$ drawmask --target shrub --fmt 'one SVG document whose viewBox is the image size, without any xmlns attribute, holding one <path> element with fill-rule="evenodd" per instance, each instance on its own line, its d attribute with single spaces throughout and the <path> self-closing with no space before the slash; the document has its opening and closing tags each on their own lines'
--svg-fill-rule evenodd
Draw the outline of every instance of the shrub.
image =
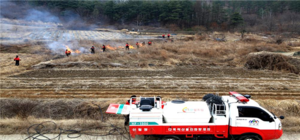
<svg viewBox="0 0 300 140">
<path fill-rule="evenodd" d="M 247 58 L 247 62 L 245 63 L 245 67 L 249 69 L 265 69 L 269 70 L 286 71 L 298 74 L 300 69 L 297 67 L 297 63 L 298 65 L 300 63 L 299 60 L 293 59 L 289 57 L 277 54 L 260 54 L 256 55 L 252 55 Z M 295 63 L 296 65 L 294 65 Z"/>
</svg>

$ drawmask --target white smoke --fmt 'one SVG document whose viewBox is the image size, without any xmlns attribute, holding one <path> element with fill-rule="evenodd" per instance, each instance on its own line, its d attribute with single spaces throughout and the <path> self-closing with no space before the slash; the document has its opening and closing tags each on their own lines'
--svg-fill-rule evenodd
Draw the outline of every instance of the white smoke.
<svg viewBox="0 0 300 140">
<path fill-rule="evenodd" d="M 29 21 L 38 21 L 45 22 L 60 23 L 60 19 L 47 11 L 43 11 L 35 9 L 31 9 L 27 11 L 27 15 L 22 19 Z"/>
<path fill-rule="evenodd" d="M 67 33 L 62 34 L 62 37 L 57 40 L 54 40 L 47 44 L 47 47 L 52 51 L 50 52 L 60 54 L 65 53 L 63 52 L 67 49 L 66 45 L 67 46 L 73 51 L 78 50 L 81 52 L 85 52 L 86 48 L 82 47 L 77 40 L 73 39 L 74 38 L 71 34 Z M 73 54 L 75 54 L 74 52 Z"/>
</svg>

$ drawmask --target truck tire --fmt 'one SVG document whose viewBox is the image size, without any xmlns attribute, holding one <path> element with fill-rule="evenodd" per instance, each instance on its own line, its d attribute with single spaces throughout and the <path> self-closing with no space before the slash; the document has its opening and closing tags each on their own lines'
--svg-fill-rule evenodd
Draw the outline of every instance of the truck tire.
<svg viewBox="0 0 300 140">
<path fill-rule="evenodd" d="M 221 97 L 217 96 L 213 96 L 208 99 L 206 101 L 207 104 L 214 104 L 212 103 L 217 104 L 222 104 L 223 102 Z"/>
<path fill-rule="evenodd" d="M 242 136 L 237 140 L 263 140 L 257 135 L 244 135 Z"/>
<path fill-rule="evenodd" d="M 182 140 L 177 136 L 172 135 L 168 136 L 165 136 L 159 139 L 160 140 Z"/>
<path fill-rule="evenodd" d="M 208 94 L 206 94 L 202 99 L 205 101 L 210 98 L 216 95 L 213 94 L 211 93 Z"/>
</svg>

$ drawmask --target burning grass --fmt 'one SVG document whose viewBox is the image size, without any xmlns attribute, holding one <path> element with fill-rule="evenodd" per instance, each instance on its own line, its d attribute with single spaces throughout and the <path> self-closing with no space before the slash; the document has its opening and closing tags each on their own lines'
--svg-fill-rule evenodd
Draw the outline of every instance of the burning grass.
<svg viewBox="0 0 300 140">
<path fill-rule="evenodd" d="M 58 60 L 53 61 L 53 63 L 63 63 L 73 61 L 93 61 L 99 63 L 120 63 L 128 66 L 129 67 L 147 67 L 149 63 L 158 66 L 162 66 L 166 65 L 170 66 L 183 65 L 209 65 L 213 64 L 224 65 L 240 65 L 241 67 L 241 62 L 246 55 L 252 52 L 267 51 L 289 51 L 289 46 L 282 44 L 282 45 L 263 43 L 255 43 L 233 42 L 226 42 L 204 41 L 192 41 L 182 42 L 178 41 L 173 43 L 162 43 L 157 42 L 150 46 L 148 45 L 143 46 L 138 49 L 133 46 L 130 46 L 135 49 L 130 49 L 130 51 L 127 51 L 121 47 L 107 45 L 108 51 L 104 52 L 100 51 L 100 47 L 99 49 L 96 44 L 96 54 L 93 55 L 89 54 L 85 54 L 78 56 L 73 56 L 69 58 L 65 58 Z"/>
<path fill-rule="evenodd" d="M 108 66 L 101 64 L 115 63 L 119 63 L 128 68 L 145 68 L 152 67 L 152 68 L 164 66 L 168 67 L 172 67 L 185 65 L 208 66 L 225 66 L 242 67 L 245 62 L 245 57 L 250 53 L 264 51 L 277 52 L 288 51 L 292 48 L 287 44 L 283 43 L 281 44 L 269 43 L 261 39 L 261 37 L 256 35 L 246 35 L 256 40 L 254 41 L 231 41 L 240 36 L 237 34 L 225 33 L 230 41 L 224 42 L 220 42 L 212 40 L 209 35 L 195 35 L 196 40 L 191 41 L 175 40 L 175 42 L 171 42 L 171 40 L 152 40 L 154 43 L 150 46 L 146 44 L 143 46 L 140 39 L 140 47 L 136 48 L 136 40 L 128 40 L 125 42 L 124 40 L 104 41 L 95 41 L 87 40 L 69 41 L 61 45 L 66 47 L 51 53 L 51 49 L 46 49 L 47 43 L 29 42 L 25 44 L 11 45 L 4 45 L 0 46 L 1 51 L 6 52 L 14 52 L 16 53 L 25 52 L 29 54 L 47 54 L 48 59 L 56 59 L 50 62 L 55 68 L 55 64 L 60 66 L 57 68 L 64 68 L 64 63 L 71 62 L 93 62 L 96 66 L 93 65 L 91 68 L 103 68 Z M 72 53 L 70 57 L 65 57 L 65 49 L 70 49 Z M 95 54 L 90 54 L 91 45 L 95 47 Z M 130 44 L 129 51 L 125 50 L 125 45 L 127 41 Z M 102 44 L 106 45 L 106 51 L 102 53 Z M 29 61 L 30 65 L 36 64 L 37 61 Z M 21 65 L 27 63 L 25 60 L 21 60 Z M 42 61 L 46 59 L 35 59 Z M 6 69 L 10 69 L 10 67 L 3 67 Z M 8 72 L 5 70 L 1 70 L 5 73 Z M 66 44 L 70 44 L 69 48 Z M 59 58 L 55 57 L 59 54 Z M 73 67 L 69 65 L 65 67 Z M 149 40 L 142 40 L 146 42 Z"/>
</svg>

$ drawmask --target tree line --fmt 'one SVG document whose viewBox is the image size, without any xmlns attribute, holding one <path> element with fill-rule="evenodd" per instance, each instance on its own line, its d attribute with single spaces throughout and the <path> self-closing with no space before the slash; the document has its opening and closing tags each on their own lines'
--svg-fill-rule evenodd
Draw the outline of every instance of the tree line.
<svg viewBox="0 0 300 140">
<path fill-rule="evenodd" d="M 201 28 L 219 30 L 226 30 L 238 28 L 247 28 L 255 30 L 279 31 L 294 27 L 299 26 L 300 16 L 300 1 L 232 1 L 182 0 L 171 0 L 159 1 L 155 0 L 139 1 L 130 0 L 120 1 L 90 1 L 82 0 L 80 1 L 67 0 L 63 1 L 28 1 L 27 3 L 32 6 L 49 8 L 62 18 L 70 16 L 75 13 L 82 17 L 85 21 L 102 24 L 115 24 L 124 25 L 147 26 L 169 26 L 171 25 L 180 29 Z"/>
</svg>

